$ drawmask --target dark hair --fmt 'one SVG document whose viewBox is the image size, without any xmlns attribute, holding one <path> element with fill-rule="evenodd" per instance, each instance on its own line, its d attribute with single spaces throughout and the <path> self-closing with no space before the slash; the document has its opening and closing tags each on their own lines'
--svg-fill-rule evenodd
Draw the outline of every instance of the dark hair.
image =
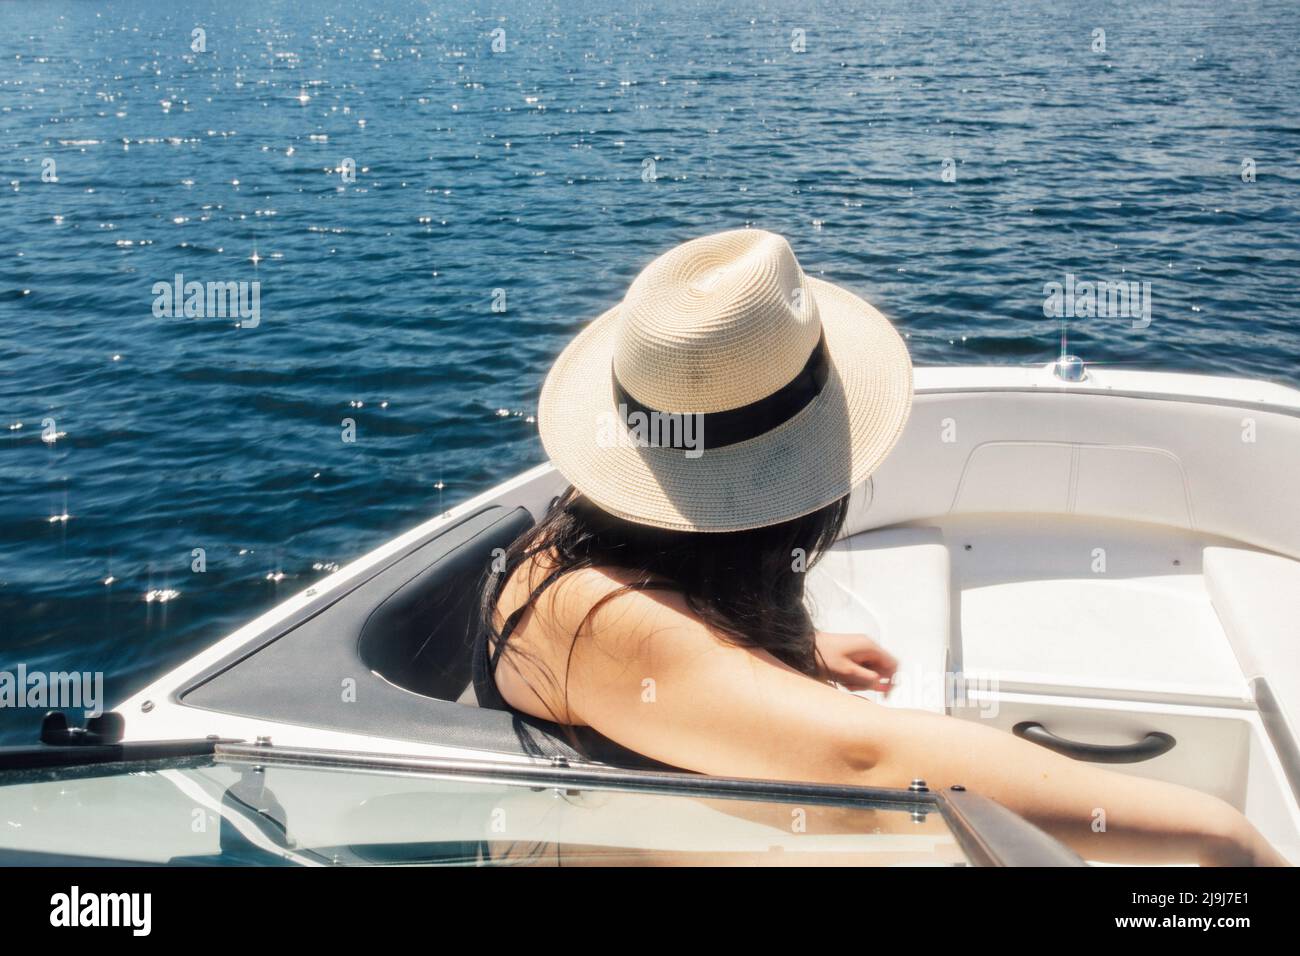
<svg viewBox="0 0 1300 956">
<path fill-rule="evenodd" d="M 847 496 L 807 515 L 755 529 L 723 533 L 667 530 L 627 521 L 602 510 L 571 488 L 554 501 L 543 520 L 512 543 L 483 588 L 481 618 L 486 625 L 489 653 L 496 649 L 505 630 L 507 643 L 498 653 L 523 653 L 508 643 L 510 630 L 539 597 L 563 575 L 586 568 L 616 568 L 632 572 L 634 580 L 604 596 L 587 611 L 580 628 L 600 606 L 623 592 L 634 590 L 666 590 L 681 593 L 692 611 L 721 638 L 739 646 L 762 649 L 804 674 L 815 675 L 818 669 L 814 627 L 804 603 L 804 573 L 839 536 L 847 510 Z M 533 591 L 525 603 L 510 614 L 503 629 L 496 628 L 497 604 L 507 581 L 516 570 L 540 554 L 549 574 Z M 562 683 L 538 665 L 567 705 L 568 665 Z M 578 637 L 576 632 L 565 660 L 570 660 Z"/>
</svg>

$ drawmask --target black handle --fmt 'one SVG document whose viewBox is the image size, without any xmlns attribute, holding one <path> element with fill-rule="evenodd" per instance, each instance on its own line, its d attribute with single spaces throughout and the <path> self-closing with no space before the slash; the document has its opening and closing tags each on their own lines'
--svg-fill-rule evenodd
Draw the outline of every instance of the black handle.
<svg viewBox="0 0 1300 956">
<path fill-rule="evenodd" d="M 1149 760 L 1167 753 L 1176 745 L 1175 737 L 1161 732 L 1150 732 L 1141 740 L 1131 744 L 1119 745 L 1100 745 L 1071 740 L 1053 734 L 1040 723 L 1033 721 L 1024 721 L 1013 726 L 1013 733 L 1017 736 L 1074 759 L 1100 763 L 1134 763 Z"/>
</svg>

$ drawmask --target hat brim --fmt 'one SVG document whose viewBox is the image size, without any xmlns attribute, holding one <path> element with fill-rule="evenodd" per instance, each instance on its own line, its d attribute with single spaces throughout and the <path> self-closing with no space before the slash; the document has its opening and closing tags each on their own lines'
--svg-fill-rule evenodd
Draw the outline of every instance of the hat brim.
<svg viewBox="0 0 1300 956">
<path fill-rule="evenodd" d="M 874 472 L 896 443 L 907 421 L 912 401 L 912 366 L 905 343 L 889 321 L 865 300 L 827 281 L 806 277 L 815 298 L 829 356 L 830 373 L 821 394 L 791 419 L 756 438 L 719 448 L 706 448 L 693 459 L 679 449 L 600 440 L 602 425 L 617 409 L 611 365 L 619 326 L 618 305 L 599 316 L 570 343 L 556 361 L 542 388 L 537 421 L 545 450 L 560 473 L 599 508 L 629 521 L 672 530 L 726 532 L 765 526 L 809 514 L 841 498 Z"/>
</svg>

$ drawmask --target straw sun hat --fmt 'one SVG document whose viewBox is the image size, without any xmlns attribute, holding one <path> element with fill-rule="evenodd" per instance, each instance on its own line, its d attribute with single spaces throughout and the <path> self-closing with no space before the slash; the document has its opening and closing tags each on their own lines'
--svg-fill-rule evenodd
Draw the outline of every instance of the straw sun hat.
<svg viewBox="0 0 1300 956">
<path fill-rule="evenodd" d="M 565 348 L 547 376 L 539 401 L 538 422 L 544 449 L 563 476 L 602 510 L 636 523 L 684 531 L 733 531 L 769 525 L 813 512 L 845 495 L 875 470 L 896 443 L 908 416 L 912 397 L 912 369 L 906 345 L 887 319 L 871 305 L 838 286 L 805 275 L 785 238 L 762 230 L 734 230 L 699 238 L 675 247 L 652 261 L 631 284 L 622 302 L 600 315 Z"/>
</svg>

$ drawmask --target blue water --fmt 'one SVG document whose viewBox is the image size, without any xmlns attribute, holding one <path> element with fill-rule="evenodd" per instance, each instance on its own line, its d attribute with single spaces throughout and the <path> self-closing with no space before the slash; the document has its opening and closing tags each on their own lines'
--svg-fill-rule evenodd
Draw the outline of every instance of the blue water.
<svg viewBox="0 0 1300 956">
<path fill-rule="evenodd" d="M 1059 323 L 1043 317 L 1043 286 L 1066 275 L 1151 282 L 1152 323 L 1143 330 L 1120 318 L 1074 321 L 1071 347 L 1091 361 L 1299 381 L 1300 20 L 1292 3 L 872 3 L 594 3 L 510 0 L 488 5 L 399 2 L 210 4 L 121 0 L 0 4 L 0 669 L 103 670 L 113 700 L 344 561 L 543 458 L 531 416 L 548 361 L 656 252 L 701 233 L 750 224 L 785 233 L 807 269 L 853 287 L 897 321 L 920 364 L 1045 363 L 1059 350 Z M 189 281 L 260 282 L 260 324 L 239 329 L 230 318 L 155 318 L 152 285 L 180 273 Z M 0 708 L 0 742 L 30 739 L 39 714 Z M 356 421 L 357 441 L 341 440 L 343 418 Z M 205 29 L 206 51 L 190 51 L 195 27 Z M 194 548 L 204 548 L 206 571 L 191 571 Z M 344 159 L 356 161 L 356 182 L 343 182 Z M 1256 181 L 1242 182 L 1243 160 L 1254 160 Z M 792 51 L 793 30 L 805 30 L 806 50 Z M 491 50 L 496 27 L 504 29 L 505 53 Z M 41 181 L 49 158 L 58 182 Z"/>
</svg>

